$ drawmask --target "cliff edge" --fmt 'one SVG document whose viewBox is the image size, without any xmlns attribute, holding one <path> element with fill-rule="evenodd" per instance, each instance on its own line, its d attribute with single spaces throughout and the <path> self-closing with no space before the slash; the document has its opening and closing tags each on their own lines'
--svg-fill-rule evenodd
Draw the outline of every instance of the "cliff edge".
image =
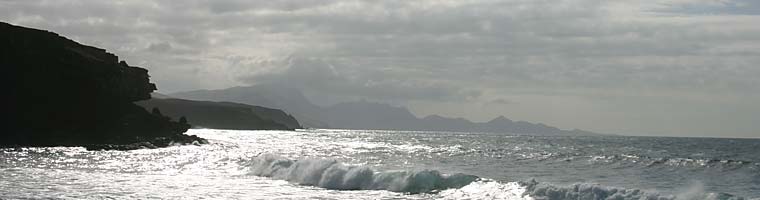
<svg viewBox="0 0 760 200">
<path fill-rule="evenodd" d="M 136 104 L 147 109 L 158 108 L 165 115 L 176 118 L 187 117 L 189 123 L 198 128 L 230 129 L 243 130 L 293 130 L 302 128 L 298 121 L 290 115 L 281 110 L 243 104 L 226 102 L 196 101 L 170 98 L 164 99 L 153 98 L 149 100 L 135 102 Z"/>
<path fill-rule="evenodd" d="M 172 144 L 205 143 L 204 139 L 183 134 L 191 125 L 180 123 L 158 113 L 150 113 L 132 102 L 150 99 L 150 93 L 156 90 L 156 86 L 149 82 L 148 70 L 142 68 L 131 66 L 106 50 L 80 44 L 52 32 L 22 27 L 0 22 L 0 64 L 5 71 L 2 76 L 10 108 L 4 112 L 8 129 L 0 133 L 0 146 L 85 146 L 89 149 L 128 149 L 146 147 L 160 147 Z"/>
</svg>

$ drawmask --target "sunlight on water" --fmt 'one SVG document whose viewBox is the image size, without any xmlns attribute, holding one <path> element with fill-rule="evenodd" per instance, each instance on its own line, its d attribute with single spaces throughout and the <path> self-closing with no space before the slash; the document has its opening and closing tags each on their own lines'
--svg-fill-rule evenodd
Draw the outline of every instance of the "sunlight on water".
<svg viewBox="0 0 760 200">
<path fill-rule="evenodd" d="M 723 151 L 719 141 L 693 141 L 680 138 L 685 142 L 703 142 L 704 148 L 683 152 L 677 147 L 652 147 L 651 143 L 658 141 L 647 138 L 595 137 L 586 138 L 558 137 L 510 136 L 496 134 L 471 134 L 424 132 L 329 130 L 272 131 L 246 131 L 195 129 L 188 132 L 209 139 L 212 144 L 197 146 L 176 146 L 167 148 L 126 151 L 90 151 L 77 147 L 25 148 L 0 149 L 0 199 L 41 198 L 99 199 L 104 198 L 127 199 L 162 198 L 275 199 L 504 199 L 595 199 L 605 197 L 624 199 L 735 199 L 739 196 L 760 197 L 760 173 L 757 156 L 742 151 L 760 143 L 756 140 L 733 141 L 735 146 Z M 626 145 L 620 145 L 618 140 L 626 140 Z M 699 187 L 692 186 L 698 181 Z"/>
</svg>

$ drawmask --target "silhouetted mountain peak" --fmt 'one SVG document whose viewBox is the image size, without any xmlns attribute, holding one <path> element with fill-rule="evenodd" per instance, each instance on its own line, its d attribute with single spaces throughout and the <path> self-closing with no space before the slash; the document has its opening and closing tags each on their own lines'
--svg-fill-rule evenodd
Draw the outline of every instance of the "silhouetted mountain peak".
<svg viewBox="0 0 760 200">
<path fill-rule="evenodd" d="M 502 115 L 501 115 L 497 117 L 487 122 L 487 123 L 491 124 L 496 123 L 502 123 L 506 122 L 508 123 L 512 123 L 513 121 L 507 118 Z"/>
<path fill-rule="evenodd" d="M 400 106 L 395 106 L 388 104 L 384 103 L 367 101 L 344 102 L 336 104 L 326 109 L 330 112 L 336 112 L 346 114 L 349 112 L 364 115 L 373 115 L 392 116 L 400 118 L 417 119 L 406 107 Z M 330 115 L 333 117 L 337 117 L 336 115 Z"/>
</svg>

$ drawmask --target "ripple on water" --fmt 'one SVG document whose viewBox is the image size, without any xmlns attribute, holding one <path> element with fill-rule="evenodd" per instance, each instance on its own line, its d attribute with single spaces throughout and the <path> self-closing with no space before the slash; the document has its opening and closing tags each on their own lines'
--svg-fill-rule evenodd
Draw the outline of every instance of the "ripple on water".
<svg viewBox="0 0 760 200">
<path fill-rule="evenodd" d="M 129 151 L 87 151 L 83 148 L 72 147 L 24 148 L 0 149 L 0 198 L 113 198 L 130 199 L 161 198 L 286 199 L 312 198 L 335 199 L 500 199 L 530 199 L 531 196 L 520 195 L 534 190 L 517 182 L 534 178 L 553 190 L 566 190 L 578 182 L 594 182 L 606 188 L 637 188 L 655 190 L 668 194 L 678 194 L 681 188 L 687 188 L 696 180 L 703 181 L 704 192 L 724 192 L 746 196 L 760 196 L 758 155 L 747 153 L 760 144 L 757 140 L 734 140 L 730 149 L 724 140 L 703 140 L 670 138 L 506 136 L 498 134 L 473 134 L 428 132 L 331 130 L 271 131 L 245 131 L 194 129 L 190 133 L 209 139 L 212 144 L 199 146 L 178 146 L 166 148 Z M 495 180 L 472 182 L 467 186 L 414 195 L 378 190 L 339 191 L 251 175 L 249 163 L 256 157 L 268 153 L 292 160 L 319 159 L 332 159 L 346 166 L 366 166 L 375 172 L 400 171 L 412 172 L 431 171 L 471 174 Z"/>
</svg>

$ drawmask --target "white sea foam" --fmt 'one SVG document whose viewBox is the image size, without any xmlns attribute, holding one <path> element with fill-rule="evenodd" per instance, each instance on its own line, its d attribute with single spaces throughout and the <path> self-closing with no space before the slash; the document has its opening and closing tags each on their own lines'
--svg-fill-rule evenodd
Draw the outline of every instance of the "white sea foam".
<svg viewBox="0 0 760 200">
<path fill-rule="evenodd" d="M 521 200 L 534 200 L 534 198 L 526 194 L 526 187 L 516 182 L 501 183 L 496 181 L 488 180 L 480 180 L 458 189 L 448 189 L 439 193 L 441 199 L 475 199 L 479 200 L 498 199 Z"/>
<path fill-rule="evenodd" d="M 596 200 L 600 199 L 613 200 L 743 200 L 744 198 L 724 193 L 705 193 L 701 185 L 695 185 L 676 195 L 663 195 L 656 192 L 637 189 L 628 189 L 605 186 L 589 183 L 578 183 L 566 186 L 559 186 L 531 181 L 521 184 L 527 187 L 526 194 L 537 199 L 548 200 L 565 200 L 569 199 L 586 200 Z"/>
<path fill-rule="evenodd" d="M 441 199 L 497 199 L 520 200 L 743 200 L 744 198 L 722 193 L 708 193 L 704 192 L 702 184 L 697 183 L 675 195 L 665 195 L 652 191 L 647 191 L 636 189 L 627 189 L 603 186 L 597 184 L 585 183 L 581 183 L 564 186 L 540 183 L 534 181 L 524 182 L 501 182 L 485 179 L 481 179 L 461 188 L 454 188 L 445 190 L 439 193 Z"/>
<path fill-rule="evenodd" d="M 390 171 L 378 172 L 365 166 L 352 166 L 341 163 L 333 159 L 314 159 L 294 160 L 271 154 L 259 155 L 251 161 L 251 175 L 270 177 L 276 179 L 285 180 L 303 185 L 311 185 L 329 189 L 352 190 L 386 190 L 398 192 L 424 193 L 452 188 L 460 188 L 478 179 L 476 176 L 461 174 L 446 175 L 434 170 L 408 171 Z"/>
<path fill-rule="evenodd" d="M 590 183 L 580 183 L 564 186 L 560 186 L 544 183 L 539 183 L 533 180 L 526 182 L 502 182 L 486 179 L 482 179 L 472 175 L 460 174 L 447 175 L 434 170 L 406 171 L 377 171 L 365 166 L 355 166 L 343 164 L 334 159 L 311 159 L 295 160 L 272 154 L 266 154 L 255 157 L 249 164 L 251 175 L 269 177 L 294 183 L 338 190 L 385 190 L 397 192 L 418 193 L 437 193 L 438 198 L 447 199 L 481 199 L 564 200 L 570 199 L 579 200 L 698 200 L 740 200 L 744 198 L 722 193 L 705 193 L 701 186 L 697 184 L 675 195 L 664 195 L 657 192 L 634 189 L 617 188 Z"/>
</svg>

